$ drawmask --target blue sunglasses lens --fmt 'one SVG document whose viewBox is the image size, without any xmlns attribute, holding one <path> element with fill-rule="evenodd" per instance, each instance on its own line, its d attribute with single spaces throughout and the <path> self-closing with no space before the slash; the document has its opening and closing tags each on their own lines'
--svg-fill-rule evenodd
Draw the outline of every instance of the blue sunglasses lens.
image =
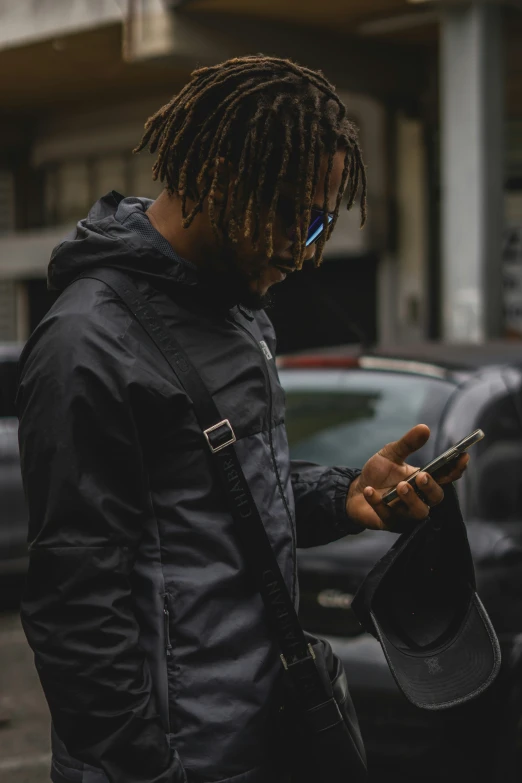
<svg viewBox="0 0 522 783">
<path fill-rule="evenodd" d="M 307 239 L 305 245 L 307 247 L 311 244 L 317 240 L 324 230 L 324 222 L 323 213 L 314 218 L 311 222 L 308 229 L 308 234 Z M 328 223 L 331 223 L 333 219 L 332 215 L 328 213 Z"/>
</svg>

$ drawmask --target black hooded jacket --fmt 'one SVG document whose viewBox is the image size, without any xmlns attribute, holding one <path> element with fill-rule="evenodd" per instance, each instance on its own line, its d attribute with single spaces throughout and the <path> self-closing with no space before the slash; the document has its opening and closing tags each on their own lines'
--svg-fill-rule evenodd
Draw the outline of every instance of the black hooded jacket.
<svg viewBox="0 0 522 783">
<path fill-rule="evenodd" d="M 154 344 L 111 289 L 95 279 L 73 280 L 91 267 L 108 266 L 126 270 L 189 354 L 224 418 L 229 418 L 237 436 L 236 448 L 284 576 L 297 608 L 296 546 L 311 547 L 360 530 L 345 514 L 346 494 L 356 471 L 290 461 L 284 423 L 284 395 L 276 373 L 274 332 L 267 316 L 238 308 L 202 283 L 194 266 L 172 258 L 114 217 L 122 197 L 113 192 L 96 203 L 86 219 L 52 252 L 47 286 L 62 293 L 28 340 L 21 357 L 17 403 L 22 474 L 29 511 L 30 566 L 20 614 L 51 713 L 53 749 L 52 778 L 55 783 L 211 783 L 272 783 L 273 717 L 278 701 L 279 651 L 266 624 L 261 598 L 252 588 L 230 514 L 212 470 L 208 452 L 189 400 Z M 267 346 L 260 345 L 250 326 L 255 317 Z M 134 208 L 144 210 L 152 203 L 142 198 Z"/>
</svg>

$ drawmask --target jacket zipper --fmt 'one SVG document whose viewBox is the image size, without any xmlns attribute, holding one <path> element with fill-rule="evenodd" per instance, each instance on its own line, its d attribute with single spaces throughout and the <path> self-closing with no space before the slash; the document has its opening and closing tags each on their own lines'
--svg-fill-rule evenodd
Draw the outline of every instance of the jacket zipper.
<svg viewBox="0 0 522 783">
<path fill-rule="evenodd" d="M 165 648 L 167 657 L 170 657 L 172 648 L 170 637 L 170 615 L 168 607 L 167 597 L 165 594 L 164 599 L 163 611 L 164 627 L 164 634 Z"/>
<path fill-rule="evenodd" d="M 250 331 L 235 319 L 233 319 L 234 323 L 248 336 L 255 345 L 257 351 L 261 356 L 264 376 L 268 391 L 269 406 L 268 407 L 268 427 L 269 443 L 272 462 L 280 495 L 283 502 L 290 526 L 293 544 L 293 574 L 292 597 L 293 602 L 295 603 L 297 573 L 296 556 L 296 539 L 294 526 L 280 477 L 275 456 L 272 433 L 272 411 L 273 403 L 272 390 L 267 360 L 256 338 L 250 332 Z"/>
</svg>

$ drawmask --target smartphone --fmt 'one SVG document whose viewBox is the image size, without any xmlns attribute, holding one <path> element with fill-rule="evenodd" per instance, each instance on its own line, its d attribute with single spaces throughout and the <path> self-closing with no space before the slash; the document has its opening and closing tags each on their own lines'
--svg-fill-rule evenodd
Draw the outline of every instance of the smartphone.
<svg viewBox="0 0 522 783">
<path fill-rule="evenodd" d="M 457 458 L 466 451 L 473 445 L 484 438 L 484 433 L 480 428 L 471 433 L 456 444 L 410 476 L 408 483 L 412 484 L 419 472 L 426 472 L 432 476 Z M 396 488 L 391 490 L 382 498 L 382 502 L 388 505 L 395 500 L 399 498 Z"/>
</svg>

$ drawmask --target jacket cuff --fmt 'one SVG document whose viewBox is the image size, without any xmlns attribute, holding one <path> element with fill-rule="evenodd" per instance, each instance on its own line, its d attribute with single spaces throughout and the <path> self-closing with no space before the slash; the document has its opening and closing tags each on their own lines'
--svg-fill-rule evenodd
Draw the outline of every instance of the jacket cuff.
<svg viewBox="0 0 522 783">
<path fill-rule="evenodd" d="M 362 470 L 338 467 L 336 469 L 339 476 L 335 483 L 334 499 L 336 515 L 336 525 L 342 533 L 342 535 L 353 535 L 358 534 L 364 531 L 365 527 L 352 520 L 347 513 L 346 508 L 347 497 L 349 489 L 353 480 L 361 474 Z"/>
</svg>

